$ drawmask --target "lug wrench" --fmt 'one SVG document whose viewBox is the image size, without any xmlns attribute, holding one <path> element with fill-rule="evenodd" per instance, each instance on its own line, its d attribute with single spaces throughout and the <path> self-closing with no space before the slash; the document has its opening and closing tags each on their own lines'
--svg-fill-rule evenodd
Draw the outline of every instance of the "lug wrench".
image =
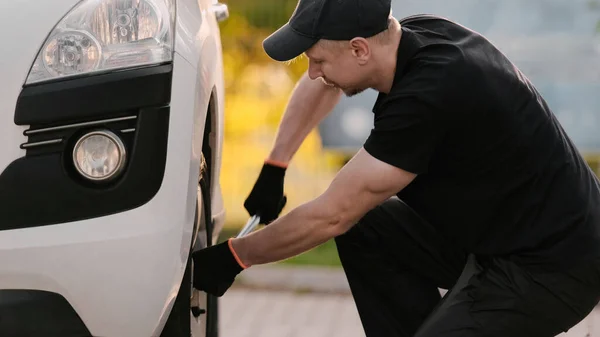
<svg viewBox="0 0 600 337">
<path fill-rule="evenodd" d="M 258 215 L 254 215 L 248 220 L 246 224 L 238 234 L 235 238 L 240 238 L 245 236 L 253 231 L 259 223 L 260 221 L 260 216 Z"/>
</svg>

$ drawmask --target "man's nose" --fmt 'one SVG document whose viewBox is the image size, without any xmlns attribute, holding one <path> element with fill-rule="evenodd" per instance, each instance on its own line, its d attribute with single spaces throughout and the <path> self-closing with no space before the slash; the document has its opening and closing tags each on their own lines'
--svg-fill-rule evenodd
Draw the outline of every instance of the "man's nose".
<svg viewBox="0 0 600 337">
<path fill-rule="evenodd" d="M 310 79 L 314 80 L 320 77 L 323 77 L 323 74 L 319 67 L 311 63 L 309 63 L 309 65 L 308 74 Z"/>
</svg>

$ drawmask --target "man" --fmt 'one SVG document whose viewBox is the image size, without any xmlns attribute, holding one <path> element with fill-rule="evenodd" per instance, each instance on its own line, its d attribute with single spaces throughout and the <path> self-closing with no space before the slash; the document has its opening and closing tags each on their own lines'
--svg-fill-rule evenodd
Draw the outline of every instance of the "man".
<svg viewBox="0 0 600 337">
<path fill-rule="evenodd" d="M 398 21 L 390 16 L 390 0 L 301 0 L 289 22 L 264 41 L 264 49 L 273 60 L 286 61 L 305 53 L 309 61 L 308 74 L 299 81 L 287 106 L 273 149 L 244 205 L 250 214 L 259 214 L 267 226 L 243 238 L 231 240 L 195 253 L 195 287 L 219 296 L 229 288 L 238 273 L 250 266 L 287 259 L 334 238 L 367 336 L 416 336 L 420 337 L 521 336 L 551 337 L 569 329 L 588 315 L 600 299 L 600 193 L 598 181 L 533 85 L 506 57 L 481 35 L 449 20 L 430 15 L 417 15 Z M 372 87 L 380 93 L 374 105 L 374 126 L 362 149 L 343 167 L 323 194 L 278 218 L 284 202 L 283 184 L 286 167 L 310 130 L 335 106 L 342 92 L 350 96 Z M 451 289 L 442 302 L 438 288 Z"/>
</svg>

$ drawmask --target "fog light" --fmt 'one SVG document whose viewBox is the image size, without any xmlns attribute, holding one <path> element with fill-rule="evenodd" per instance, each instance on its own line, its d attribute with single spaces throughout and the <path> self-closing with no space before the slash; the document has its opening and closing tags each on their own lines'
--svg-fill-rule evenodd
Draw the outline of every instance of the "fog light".
<svg viewBox="0 0 600 337">
<path fill-rule="evenodd" d="M 73 156 L 74 166 L 81 175 L 88 179 L 96 181 L 103 181 L 115 178 L 123 169 L 125 165 L 126 155 L 126 151 L 123 143 L 119 137 L 106 129 L 101 131 L 94 131 L 86 134 L 79 139 L 75 145 L 73 152 Z"/>
</svg>

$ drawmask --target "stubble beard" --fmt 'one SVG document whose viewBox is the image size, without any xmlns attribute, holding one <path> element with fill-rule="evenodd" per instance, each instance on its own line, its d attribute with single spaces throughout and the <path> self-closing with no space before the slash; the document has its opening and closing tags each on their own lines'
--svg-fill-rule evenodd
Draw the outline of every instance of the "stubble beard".
<svg viewBox="0 0 600 337">
<path fill-rule="evenodd" d="M 352 97 L 361 93 L 365 90 L 363 89 L 342 89 L 342 90 L 347 97 Z"/>
<path fill-rule="evenodd" d="M 329 82 L 325 79 L 321 77 L 321 81 L 326 85 L 330 87 L 335 88 L 341 90 L 348 97 L 352 97 L 361 93 L 366 90 L 365 89 L 351 88 L 343 88 L 336 84 L 337 83 Z"/>
<path fill-rule="evenodd" d="M 320 78 L 321 80 L 325 85 L 330 87 L 339 88 L 336 84 L 332 82 L 328 82 L 325 78 L 321 77 Z"/>
</svg>

